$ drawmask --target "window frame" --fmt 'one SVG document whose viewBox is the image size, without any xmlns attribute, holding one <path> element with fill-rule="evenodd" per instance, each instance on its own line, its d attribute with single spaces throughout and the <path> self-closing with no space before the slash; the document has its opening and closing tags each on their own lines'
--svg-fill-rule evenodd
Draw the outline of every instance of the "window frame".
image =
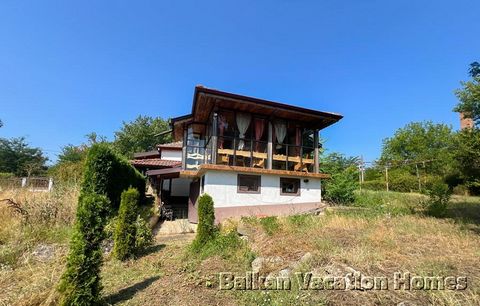
<svg viewBox="0 0 480 306">
<path fill-rule="evenodd" d="M 237 193 L 252 194 L 260 194 L 261 192 L 261 175 L 240 174 L 239 174 L 237 174 Z M 258 190 L 256 191 L 249 191 L 241 190 L 240 187 L 240 181 L 241 177 L 246 177 L 258 179 Z"/>
<path fill-rule="evenodd" d="M 301 194 L 301 180 L 300 178 L 284 177 L 280 177 L 279 181 L 280 193 L 281 196 L 300 196 Z M 296 193 L 289 193 L 283 192 L 283 188 L 282 185 L 284 180 L 292 182 L 293 181 L 298 182 L 298 186 L 297 191 Z"/>
</svg>

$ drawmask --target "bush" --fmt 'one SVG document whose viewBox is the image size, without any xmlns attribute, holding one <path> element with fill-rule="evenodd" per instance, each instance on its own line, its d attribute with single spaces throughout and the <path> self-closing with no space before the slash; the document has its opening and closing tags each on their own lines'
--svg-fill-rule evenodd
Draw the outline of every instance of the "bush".
<svg viewBox="0 0 480 306">
<path fill-rule="evenodd" d="M 102 256 L 101 243 L 104 237 L 104 228 L 108 215 L 109 201 L 104 195 L 90 194 L 84 194 L 79 197 L 74 233 L 71 240 L 69 254 L 67 258 L 67 268 L 63 275 L 59 286 L 59 290 L 62 294 L 61 305 L 96 305 L 100 303 L 101 299 L 101 294 L 100 271 L 102 260 Z"/>
<path fill-rule="evenodd" d="M 429 190 L 425 191 L 429 198 L 423 204 L 426 209 L 426 213 L 431 216 L 438 217 L 442 217 L 446 214 L 449 203 L 451 196 L 451 192 L 449 189 L 447 184 L 439 182 L 432 184 L 432 186 Z"/>
<path fill-rule="evenodd" d="M 136 253 L 143 252 L 145 249 L 153 244 L 153 237 L 152 232 L 146 221 L 139 215 L 138 215 L 136 220 L 135 223 L 136 232 L 135 241 L 135 249 Z"/>
<path fill-rule="evenodd" d="M 357 188 L 356 174 L 354 168 L 350 167 L 343 171 L 338 173 L 333 174 L 331 179 L 326 183 L 325 198 L 329 201 L 335 204 L 346 204 L 351 203 L 355 200 L 354 192 Z"/>
<path fill-rule="evenodd" d="M 467 196 L 471 195 L 470 194 L 468 187 L 464 185 L 458 185 L 454 187 L 453 188 L 452 193 L 456 195 Z"/>
<path fill-rule="evenodd" d="M 145 186 L 146 182 L 144 176 L 128 163 L 129 162 L 112 151 L 110 147 L 106 144 L 94 144 L 89 150 L 86 160 L 82 185 L 82 191 L 106 195 L 112 204 L 113 208 L 119 208 L 121 193 L 130 187 L 135 187 L 142 198 L 145 193 Z"/>
<path fill-rule="evenodd" d="M 132 257 L 135 255 L 136 233 L 136 227 L 135 225 L 139 198 L 139 194 L 137 190 L 133 188 L 130 188 L 121 194 L 121 201 L 114 236 L 114 248 L 113 253 L 115 257 L 120 260 L 124 260 Z"/>
<path fill-rule="evenodd" d="M 205 245 L 209 241 L 215 238 L 217 233 L 217 229 L 215 225 L 214 204 L 213 199 L 208 194 L 204 194 L 199 198 L 198 211 L 198 216 L 199 220 L 196 237 L 193 243 L 194 249 L 198 249 Z"/>
<path fill-rule="evenodd" d="M 379 179 L 376 180 L 366 181 L 364 181 L 361 186 L 363 190 L 364 189 L 365 189 L 377 191 L 381 191 L 386 190 L 386 186 L 385 181 L 383 181 Z"/>
</svg>

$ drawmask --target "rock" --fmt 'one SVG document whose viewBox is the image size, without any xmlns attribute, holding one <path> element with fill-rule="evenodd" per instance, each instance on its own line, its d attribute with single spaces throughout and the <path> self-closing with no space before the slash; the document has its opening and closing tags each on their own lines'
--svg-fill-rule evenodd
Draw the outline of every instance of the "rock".
<svg viewBox="0 0 480 306">
<path fill-rule="evenodd" d="M 240 221 L 237 226 L 237 233 L 242 236 L 252 236 L 253 234 L 253 230 L 251 226 L 247 224 L 243 223 L 245 222 Z"/>
<path fill-rule="evenodd" d="M 291 270 L 289 268 L 285 268 L 285 269 L 280 270 L 278 274 L 279 277 L 283 277 L 287 278 L 290 277 L 291 273 Z"/>
<path fill-rule="evenodd" d="M 298 269 L 301 265 L 307 263 L 312 260 L 313 256 L 310 252 L 307 252 L 296 262 L 291 265 L 291 266 L 293 269 L 294 270 Z"/>
<path fill-rule="evenodd" d="M 42 262 L 46 262 L 52 260 L 55 254 L 55 247 L 52 245 L 43 244 L 39 244 L 32 253 L 32 257 L 33 256 L 38 260 Z"/>
<path fill-rule="evenodd" d="M 274 256 L 276 257 L 266 257 L 268 258 L 263 257 L 259 257 L 255 258 L 252 262 L 252 272 L 257 273 L 264 269 L 266 266 L 270 267 L 283 263 L 284 259 L 278 256 Z"/>
<path fill-rule="evenodd" d="M 265 262 L 265 258 L 263 257 L 258 257 L 253 260 L 251 265 L 252 269 L 252 272 L 257 273 L 263 268 Z"/>
</svg>

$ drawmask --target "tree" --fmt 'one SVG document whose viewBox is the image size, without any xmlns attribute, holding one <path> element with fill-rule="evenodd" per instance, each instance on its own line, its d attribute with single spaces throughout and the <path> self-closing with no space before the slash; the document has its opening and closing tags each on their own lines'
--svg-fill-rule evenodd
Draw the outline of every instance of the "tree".
<svg viewBox="0 0 480 306">
<path fill-rule="evenodd" d="M 199 198 L 198 205 L 198 224 L 196 237 L 192 244 L 193 249 L 199 250 L 203 246 L 209 241 L 214 239 L 217 233 L 217 229 L 215 226 L 214 202 L 210 195 L 204 194 Z"/>
<path fill-rule="evenodd" d="M 123 122 L 123 125 L 119 131 L 115 132 L 115 139 L 113 145 L 118 152 L 128 157 L 133 156 L 133 153 L 138 152 L 154 150 L 157 144 L 163 143 L 171 141 L 171 137 L 169 133 L 162 135 L 157 135 L 169 129 L 169 124 L 168 120 L 164 120 L 160 117 L 138 116 L 133 122 Z"/>
<path fill-rule="evenodd" d="M 74 163 L 84 161 L 86 156 L 88 147 L 85 145 L 76 146 L 71 144 L 69 144 L 60 149 L 62 150 L 60 154 L 58 156 L 58 163 L 67 163 L 65 162 Z"/>
<path fill-rule="evenodd" d="M 322 158 L 320 164 L 321 172 L 332 175 L 330 179 L 325 181 L 323 185 L 325 189 L 325 198 L 329 201 L 335 204 L 347 204 L 354 201 L 354 191 L 357 187 L 358 172 L 357 167 L 359 161 L 357 157 L 348 157 L 339 153 L 331 153 Z"/>
<path fill-rule="evenodd" d="M 136 228 L 135 224 L 137 215 L 139 198 L 140 196 L 138 191 L 132 187 L 121 193 L 121 199 L 116 228 L 114 235 L 114 248 L 113 253 L 116 258 L 120 260 L 123 260 L 134 257 L 135 253 L 136 239 Z"/>
<path fill-rule="evenodd" d="M 13 173 L 18 176 L 28 176 L 42 173 L 47 169 L 45 164 L 48 158 L 44 156 L 42 150 L 39 148 L 30 147 L 23 136 L 18 138 L 14 138 L 8 139 L 4 138 L 0 138 L 0 172 Z"/>
<path fill-rule="evenodd" d="M 379 164 L 384 165 L 400 166 L 407 163 L 405 167 L 413 173 L 415 168 L 415 162 L 420 162 L 428 160 L 433 162 L 429 162 L 430 171 L 436 174 L 444 174 L 449 170 L 451 163 L 451 153 L 452 149 L 453 133 L 451 127 L 444 124 L 435 124 L 430 121 L 424 122 L 413 122 L 408 124 L 404 127 L 397 130 L 393 137 L 384 139 L 383 144 L 382 152 Z"/>
<path fill-rule="evenodd" d="M 0 120 L 0 128 L 3 127 L 3 123 L 1 119 Z"/>
<path fill-rule="evenodd" d="M 477 62 L 475 62 L 470 65 L 469 73 L 472 78 L 472 80 L 465 82 L 461 82 L 462 88 L 455 91 L 456 96 L 460 101 L 454 109 L 455 112 L 463 113 L 466 118 L 470 118 L 474 121 L 477 126 L 480 125 L 480 64 Z"/>
<path fill-rule="evenodd" d="M 461 174 L 461 176 L 471 193 L 476 194 L 480 194 L 480 129 L 468 130 L 460 131 L 456 137 L 454 155 L 456 163 Z"/>
<path fill-rule="evenodd" d="M 71 239 L 70 246 L 70 250 L 67 260 L 67 268 L 63 275 L 59 286 L 59 290 L 62 294 L 61 305 L 101 305 L 101 292 L 102 288 L 100 280 L 100 270 L 102 262 L 102 254 L 101 243 L 104 238 L 104 227 L 107 221 L 110 203 L 105 196 L 92 193 L 81 194 L 78 202 L 74 232 Z"/>
</svg>

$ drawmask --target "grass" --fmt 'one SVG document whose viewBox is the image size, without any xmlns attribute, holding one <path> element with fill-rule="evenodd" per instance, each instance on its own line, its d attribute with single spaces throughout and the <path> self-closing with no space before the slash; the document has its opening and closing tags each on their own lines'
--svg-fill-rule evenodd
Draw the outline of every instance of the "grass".
<svg viewBox="0 0 480 306">
<path fill-rule="evenodd" d="M 199 252 L 192 254 L 189 245 L 194 236 L 189 234 L 171 240 L 158 236 L 155 244 L 136 260 L 121 262 L 107 256 L 102 271 L 105 302 L 117 305 L 142 305 L 155 303 L 169 305 L 221 304 L 226 305 L 273 305 L 396 304 L 480 305 L 480 198 L 468 197 L 454 197 L 445 218 L 434 218 L 423 215 L 418 204 L 423 195 L 379 192 L 357 192 L 357 201 L 353 208 L 328 210 L 323 216 L 301 215 L 278 218 L 246 218 L 241 221 L 252 228 L 253 235 L 247 240 L 241 239 L 235 233 L 236 221 L 225 222 L 217 238 Z M 55 288 L 65 264 L 68 230 L 61 234 L 55 234 L 47 229 L 22 227 L 21 218 L 8 210 L 2 209 L 1 222 L 12 222 L 0 228 L 1 248 L 6 252 L 3 257 L 15 262 L 11 270 L 0 270 L 0 305 L 49 305 L 56 301 Z M 468 289 L 462 291 L 386 290 L 378 291 L 338 290 L 300 290 L 295 279 L 289 291 L 240 291 L 218 290 L 218 273 L 228 271 L 241 275 L 250 270 L 251 261 L 256 257 L 281 257 L 284 261 L 264 273 L 276 272 L 299 261 L 307 253 L 312 253 L 311 259 L 290 269 L 294 271 L 313 271 L 323 276 L 330 275 L 343 276 L 352 269 L 368 276 L 384 276 L 391 278 L 394 272 L 409 272 L 413 275 L 430 276 L 468 276 Z M 39 261 L 30 254 L 37 241 L 49 241 L 57 246 L 54 258 L 46 262 Z M 10 226 L 16 226 L 22 233 L 18 233 Z M 22 245 L 17 249 L 13 249 L 16 243 Z"/>
</svg>

